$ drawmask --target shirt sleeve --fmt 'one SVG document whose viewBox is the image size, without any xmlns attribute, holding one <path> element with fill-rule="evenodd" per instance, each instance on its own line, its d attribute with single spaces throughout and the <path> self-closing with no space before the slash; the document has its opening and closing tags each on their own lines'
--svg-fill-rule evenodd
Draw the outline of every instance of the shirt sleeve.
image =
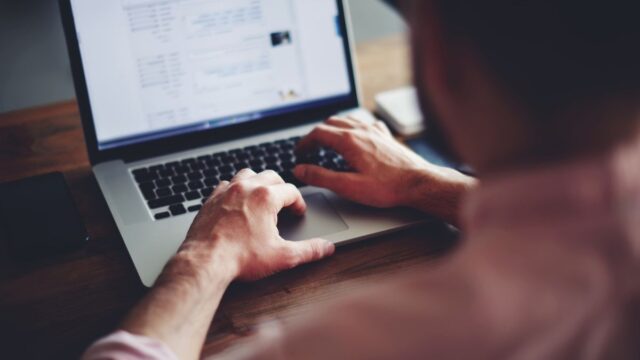
<svg viewBox="0 0 640 360">
<path fill-rule="evenodd" d="M 82 357 L 83 360 L 119 360 L 123 359 L 132 360 L 178 360 L 177 356 L 163 343 L 157 340 L 141 336 L 134 335 L 124 331 L 118 331 L 94 343 L 85 353 Z"/>
</svg>

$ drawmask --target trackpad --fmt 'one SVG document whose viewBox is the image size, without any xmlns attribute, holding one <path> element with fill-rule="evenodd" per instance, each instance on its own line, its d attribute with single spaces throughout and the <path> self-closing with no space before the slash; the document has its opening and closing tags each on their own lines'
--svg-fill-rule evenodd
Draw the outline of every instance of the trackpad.
<svg viewBox="0 0 640 360">
<path fill-rule="evenodd" d="M 343 231 L 348 230 L 348 227 L 341 217 L 332 206 L 328 199 L 321 193 L 316 193 L 304 197 L 307 204 L 307 213 L 302 217 L 291 214 L 285 210 L 279 215 L 278 228 L 282 237 L 287 240 L 297 241 L 320 237 L 329 235 Z"/>
</svg>

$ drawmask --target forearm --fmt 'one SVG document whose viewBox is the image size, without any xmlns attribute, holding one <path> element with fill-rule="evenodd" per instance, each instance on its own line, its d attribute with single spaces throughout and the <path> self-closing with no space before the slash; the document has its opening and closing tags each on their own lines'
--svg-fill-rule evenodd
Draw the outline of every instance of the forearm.
<svg viewBox="0 0 640 360">
<path fill-rule="evenodd" d="M 122 330 L 160 340 L 172 349 L 180 359 L 198 359 L 213 316 L 226 289 L 235 276 L 236 268 L 224 257 L 222 252 L 207 248 L 195 241 L 185 245 L 166 267 L 152 291 L 136 306 L 123 323 Z"/>
<path fill-rule="evenodd" d="M 433 169 L 416 171 L 413 177 L 413 185 L 408 196 L 406 201 L 409 206 L 439 218 L 452 225 L 459 226 L 460 211 L 462 200 L 467 192 L 473 188 L 477 182 L 475 178 L 465 175 L 455 170 L 451 169 L 440 168 L 437 172 Z"/>
</svg>

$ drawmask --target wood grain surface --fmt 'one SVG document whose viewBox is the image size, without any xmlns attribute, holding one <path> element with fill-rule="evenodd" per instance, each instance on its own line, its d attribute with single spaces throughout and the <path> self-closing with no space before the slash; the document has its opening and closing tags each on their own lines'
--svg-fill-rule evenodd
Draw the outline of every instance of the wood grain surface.
<svg viewBox="0 0 640 360">
<path fill-rule="evenodd" d="M 85 149 L 78 110 L 74 101 L 55 105 L 0 115 L 0 182 L 56 171 L 64 172 L 91 237 L 90 242 L 80 251 L 27 262 L 14 261 L 8 252 L 6 239 L 0 239 L 0 359 L 76 359 L 90 343 L 114 330 L 127 312 L 145 293 L 91 171 Z M 325 261 L 309 265 L 254 283 L 232 285 L 223 300 L 220 310 L 212 323 L 204 353 L 215 353 L 250 333 L 253 326 L 266 319 L 291 317 L 319 304 L 352 293 L 361 287 L 376 283 L 381 279 L 409 270 L 420 271 L 425 267 L 434 266 L 455 243 L 455 234 L 442 224 L 435 224 L 339 248 L 335 256 Z M 358 49 L 358 64 L 366 106 L 372 107 L 374 93 L 409 83 L 410 76 L 406 43 L 402 37 L 392 37 L 361 45 Z"/>
</svg>

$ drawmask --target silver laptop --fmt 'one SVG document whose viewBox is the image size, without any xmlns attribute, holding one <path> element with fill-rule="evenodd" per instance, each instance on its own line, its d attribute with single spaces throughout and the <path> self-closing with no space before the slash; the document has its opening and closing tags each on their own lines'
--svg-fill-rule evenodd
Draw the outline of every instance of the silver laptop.
<svg viewBox="0 0 640 360">
<path fill-rule="evenodd" d="M 361 109 L 350 41 L 347 8 L 340 0 L 60 0 L 88 151 L 95 175 L 142 282 L 147 286 L 152 286 L 164 265 L 179 248 L 196 213 L 220 181 L 231 179 L 239 169 L 275 170 L 286 180 L 299 186 L 309 206 L 306 217 L 281 219 L 279 228 L 284 238 L 291 241 L 320 237 L 342 244 L 423 222 L 424 216 L 408 210 L 379 210 L 353 204 L 329 191 L 300 184 L 292 174 L 293 166 L 301 161 L 314 163 L 339 171 L 349 171 L 349 166 L 340 155 L 329 149 L 320 149 L 299 159 L 293 151 L 298 140 L 324 119 L 335 114 L 351 114 L 367 121 L 374 121 L 370 114 Z"/>
</svg>

